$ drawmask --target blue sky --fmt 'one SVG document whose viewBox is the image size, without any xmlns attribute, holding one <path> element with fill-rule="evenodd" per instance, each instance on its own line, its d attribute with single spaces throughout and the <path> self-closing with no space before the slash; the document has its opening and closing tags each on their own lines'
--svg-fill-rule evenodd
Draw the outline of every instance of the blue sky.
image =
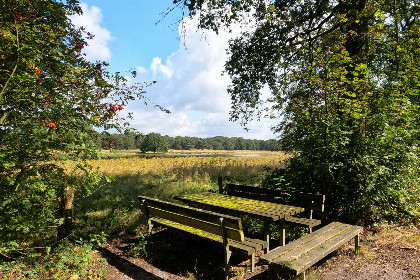
<svg viewBox="0 0 420 280">
<path fill-rule="evenodd" d="M 158 81 L 154 85 L 146 89 L 148 98 L 154 102 L 170 110 L 172 114 L 166 114 L 149 105 L 145 106 L 143 102 L 134 102 L 125 108 L 133 113 L 134 119 L 129 123 L 141 133 L 157 132 L 163 135 L 179 136 L 211 137 L 215 136 L 242 137 L 252 139 L 271 139 L 275 138 L 270 129 L 271 123 L 265 119 L 248 124 L 249 132 L 245 131 L 239 122 L 229 122 L 230 98 L 226 90 L 230 81 L 229 77 L 222 74 L 228 40 L 231 36 L 239 35 L 222 32 L 218 35 L 209 31 L 197 30 L 194 19 L 183 19 L 181 10 L 177 9 L 163 17 L 173 1 L 140 0 L 123 0 L 117 1 L 88 0 L 82 1 L 83 17 L 72 17 L 73 23 L 84 27 L 95 36 L 86 50 L 88 60 L 104 60 L 110 63 L 109 70 L 113 72 L 136 69 L 138 74 L 136 81 Z M 182 19 L 186 27 L 185 38 L 180 39 L 178 24 Z"/>
</svg>

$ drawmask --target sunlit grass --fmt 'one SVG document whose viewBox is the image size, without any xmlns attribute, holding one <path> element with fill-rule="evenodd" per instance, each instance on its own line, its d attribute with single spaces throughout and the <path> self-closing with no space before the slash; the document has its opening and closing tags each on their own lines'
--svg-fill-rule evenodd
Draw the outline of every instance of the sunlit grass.
<svg viewBox="0 0 420 280">
<path fill-rule="evenodd" d="M 75 204 L 76 222 L 82 233 L 89 233 L 104 231 L 108 234 L 115 235 L 126 233 L 132 233 L 137 226 L 142 223 L 137 198 L 140 195 L 155 197 L 160 199 L 174 201 L 174 197 L 184 194 L 218 189 L 217 177 L 222 176 L 233 182 L 251 185 L 260 183 L 266 167 L 274 168 L 283 166 L 287 155 L 280 153 L 272 153 L 264 152 L 264 156 L 252 157 L 218 156 L 213 157 L 199 156 L 164 158 L 159 157 L 149 158 L 130 157 L 116 158 L 89 161 L 89 163 L 104 173 L 113 177 L 114 181 L 103 186 L 89 197 L 77 199 Z"/>
<path fill-rule="evenodd" d="M 270 151 L 248 150 L 212 150 L 204 149 L 182 150 L 175 150 L 171 149 L 166 153 L 154 153 L 152 152 L 142 153 L 137 149 L 133 150 L 100 150 L 99 153 L 103 158 L 123 158 L 143 156 L 154 157 L 152 156 L 165 157 L 170 157 L 176 155 L 204 155 L 202 156 L 211 155 L 219 155 L 223 156 L 236 155 L 241 155 L 270 156 L 281 156 L 285 157 L 287 156 L 284 152 L 280 151 Z"/>
</svg>

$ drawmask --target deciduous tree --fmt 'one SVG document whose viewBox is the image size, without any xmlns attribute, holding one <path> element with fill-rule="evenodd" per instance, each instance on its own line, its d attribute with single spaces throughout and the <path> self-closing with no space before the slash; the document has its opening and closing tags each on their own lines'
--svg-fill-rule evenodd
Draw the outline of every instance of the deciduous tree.
<svg viewBox="0 0 420 280">
<path fill-rule="evenodd" d="M 169 144 L 165 137 L 157 133 L 152 132 L 146 135 L 141 145 L 141 151 L 145 153 L 145 152 L 152 151 L 156 153 L 157 152 L 167 152 L 169 148 Z"/>
<path fill-rule="evenodd" d="M 86 159 L 94 157 L 96 153 L 94 143 L 97 133 L 95 127 L 109 128 L 118 126 L 118 114 L 124 107 L 128 100 L 141 96 L 143 92 L 142 87 L 129 87 L 121 76 L 108 73 L 104 62 L 89 62 L 85 58 L 83 49 L 93 35 L 73 25 L 69 19 L 70 15 L 82 13 L 77 0 L 56 1 L 52 0 L 2 0 L 0 4 L 0 198 L 0 254 L 8 256 L 14 252 L 23 252 L 36 243 L 39 246 L 50 246 L 58 229 L 58 237 L 62 238 L 68 235 L 71 229 L 71 217 L 75 193 L 80 196 L 87 195 L 105 178 L 87 164 Z M 62 165 L 64 161 L 76 163 L 71 167 Z"/>
<path fill-rule="evenodd" d="M 299 151 L 299 155 L 292 159 L 288 168 L 273 175 L 279 186 L 295 187 L 302 190 L 327 194 L 330 206 L 328 214 L 345 220 L 370 222 L 383 219 L 397 220 L 403 217 L 418 217 L 419 197 L 419 109 L 420 29 L 419 18 L 420 8 L 417 1 L 353 0 L 328 1 L 248 0 L 174 0 L 175 4 L 184 5 L 192 16 L 196 15 L 199 19 L 199 26 L 217 31 L 221 28 L 231 27 L 235 24 L 253 24 L 241 36 L 230 41 L 229 56 L 225 69 L 233 81 L 228 90 L 232 98 L 232 119 L 247 122 L 255 112 L 281 118 L 275 131 L 281 135 L 281 145 L 284 150 Z M 268 105 L 264 107 L 261 92 L 267 85 L 272 92 Z"/>
</svg>

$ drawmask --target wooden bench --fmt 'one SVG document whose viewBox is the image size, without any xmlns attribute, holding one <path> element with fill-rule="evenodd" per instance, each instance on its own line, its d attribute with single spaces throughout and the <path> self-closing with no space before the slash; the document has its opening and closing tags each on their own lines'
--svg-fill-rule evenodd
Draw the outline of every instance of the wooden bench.
<svg viewBox="0 0 420 280">
<path fill-rule="evenodd" d="M 345 224 L 337 222 L 333 222 L 297 240 L 291 242 L 284 246 L 279 247 L 269 252 L 261 257 L 260 261 L 269 265 L 269 274 L 271 279 L 278 277 L 282 279 L 292 278 L 302 273 L 305 280 L 305 271 L 314 264 L 329 254 L 334 251 L 354 237 L 355 239 L 355 249 L 358 250 L 359 244 L 359 234 L 363 231 L 362 227 Z"/>
<path fill-rule="evenodd" d="M 214 241 L 222 243 L 224 248 L 225 262 L 224 278 L 228 280 L 229 274 L 231 253 L 228 247 L 233 247 L 247 252 L 251 259 L 251 271 L 255 271 L 255 253 L 266 248 L 268 244 L 262 240 L 245 238 L 243 233 L 241 219 L 236 217 L 221 214 L 186 206 L 180 205 L 143 196 L 138 197 L 140 203 L 142 212 L 146 215 L 149 227 L 149 233 L 151 233 L 152 228 L 155 223 L 185 231 Z"/>
<path fill-rule="evenodd" d="M 324 210 L 325 199 L 325 195 L 319 194 L 315 194 L 292 191 L 280 190 L 248 186 L 244 185 L 228 184 L 224 187 L 220 176 L 218 180 L 219 186 L 219 193 L 225 193 L 229 195 L 242 197 L 271 202 L 297 206 L 305 208 L 305 211 L 299 214 L 299 216 L 290 216 L 286 217 L 285 222 L 307 226 L 311 234 L 312 228 L 321 224 L 321 219 L 314 219 L 314 212 L 317 217 L 322 218 Z"/>
</svg>

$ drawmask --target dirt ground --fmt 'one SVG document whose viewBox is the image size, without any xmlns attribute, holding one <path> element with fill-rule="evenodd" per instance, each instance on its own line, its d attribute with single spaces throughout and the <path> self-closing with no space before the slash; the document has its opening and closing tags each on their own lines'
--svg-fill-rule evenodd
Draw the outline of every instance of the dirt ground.
<svg viewBox="0 0 420 280">
<path fill-rule="evenodd" d="M 102 252 L 107 261 L 108 279 L 137 280 L 147 280 L 172 279 L 176 280 L 197 279 L 222 279 L 223 255 L 221 246 L 213 242 L 171 229 L 166 229 L 152 235 L 148 241 L 146 255 L 138 256 L 132 256 L 132 247 L 138 244 L 138 239 L 129 237 L 108 242 Z M 306 274 L 306 280 L 328 280 L 353 279 L 357 280 L 384 279 L 400 280 L 415 279 L 420 279 L 420 227 L 397 227 L 381 226 L 365 230 L 361 238 L 361 251 L 357 256 L 354 252 L 354 245 L 352 241 L 311 268 Z M 259 280 L 268 279 L 267 267 L 257 263 L 255 272 L 251 273 L 250 268 L 250 262 L 243 253 L 234 251 L 232 257 L 231 279 L 239 280 L 244 279 Z"/>
</svg>

